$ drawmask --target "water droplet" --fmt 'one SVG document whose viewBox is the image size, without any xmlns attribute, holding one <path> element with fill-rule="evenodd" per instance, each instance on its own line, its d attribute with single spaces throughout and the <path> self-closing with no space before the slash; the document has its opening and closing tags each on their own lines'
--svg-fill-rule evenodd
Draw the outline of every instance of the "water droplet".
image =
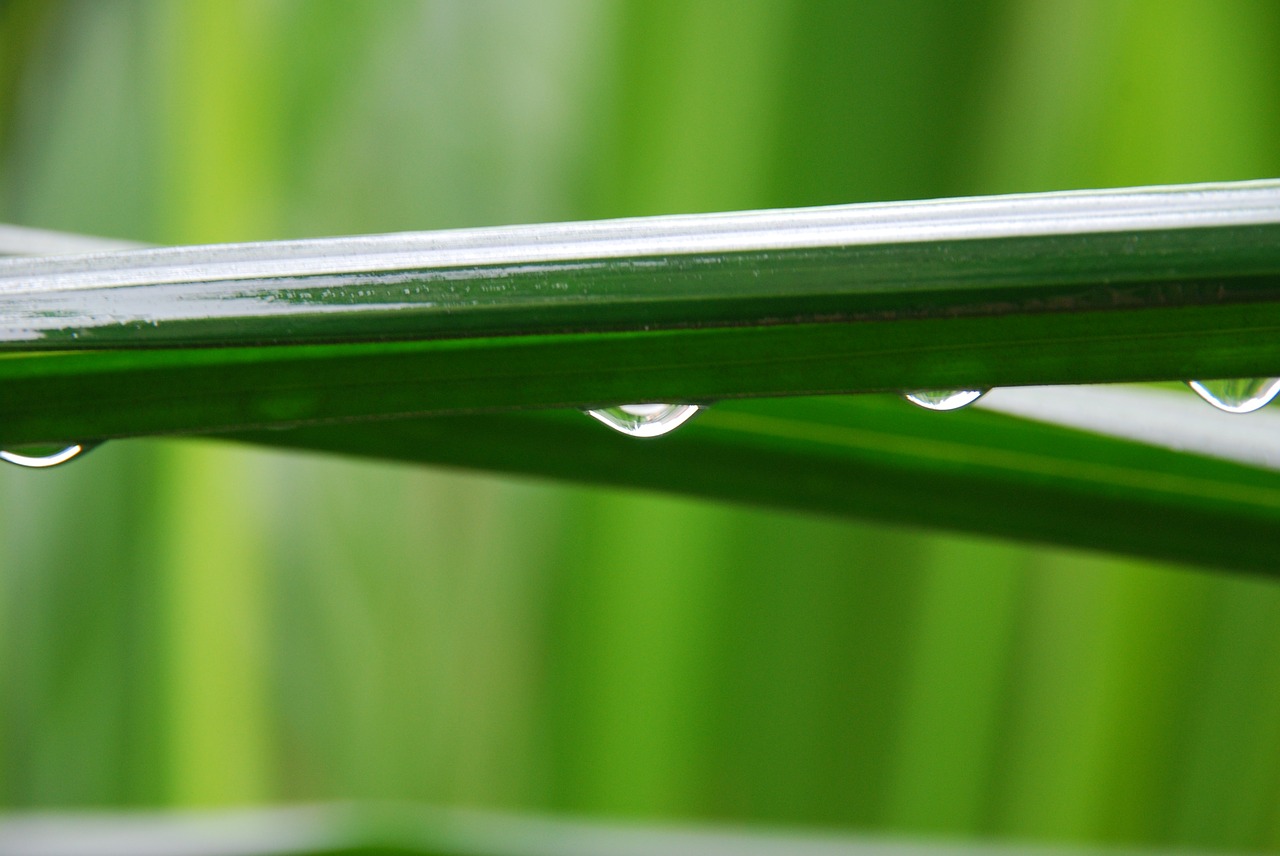
<svg viewBox="0 0 1280 856">
<path fill-rule="evenodd" d="M 699 405 L 683 404 L 649 403 L 645 404 L 629 404 L 600 409 L 586 411 L 589 415 L 619 432 L 635 437 L 648 438 L 661 436 L 671 432 L 693 417 L 701 409 Z"/>
<path fill-rule="evenodd" d="M 60 447 L 21 447 L 22 451 L 0 450 L 0 460 L 26 468 L 50 468 L 67 462 L 95 448 L 97 443 L 83 443 Z"/>
<path fill-rule="evenodd" d="M 1232 413 L 1248 413 L 1259 409 L 1266 405 L 1280 393 L 1280 378 L 1273 377 L 1225 379 L 1202 381 L 1187 381 L 1188 385 L 1203 399 L 1218 409 Z"/>
<path fill-rule="evenodd" d="M 972 403 L 985 394 L 989 390 L 924 390 L 908 393 L 903 396 L 910 402 L 924 408 L 937 411 L 948 411 L 962 408 Z"/>
</svg>

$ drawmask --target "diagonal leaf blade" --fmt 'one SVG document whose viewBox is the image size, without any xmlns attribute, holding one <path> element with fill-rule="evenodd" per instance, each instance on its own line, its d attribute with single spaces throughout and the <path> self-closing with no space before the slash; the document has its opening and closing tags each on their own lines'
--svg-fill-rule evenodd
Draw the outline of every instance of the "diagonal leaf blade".
<svg viewBox="0 0 1280 856">
<path fill-rule="evenodd" d="M 1122 553 L 1209 567 L 1275 574 L 1274 538 L 1280 537 L 1280 472 L 974 409 L 937 415 L 881 395 L 741 401 L 716 405 L 676 433 L 659 441 L 639 441 L 617 435 L 574 412 L 514 413 L 313 427 L 236 435 L 241 439 L 273 445 L 569 479 L 607 485 L 678 491 L 716 500 L 936 527 Z"/>
</svg>

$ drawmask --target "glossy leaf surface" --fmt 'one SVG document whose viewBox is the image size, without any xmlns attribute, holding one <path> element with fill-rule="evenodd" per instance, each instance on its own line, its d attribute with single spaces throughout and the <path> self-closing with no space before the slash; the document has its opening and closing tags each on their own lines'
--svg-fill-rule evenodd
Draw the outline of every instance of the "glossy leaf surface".
<svg viewBox="0 0 1280 856">
<path fill-rule="evenodd" d="M 1249 183 L 645 219 L 361 238 L 154 250 L 0 262 L 0 341 L 13 352 L 0 360 L 0 443 L 203 432 L 348 419 L 552 407 L 601 407 L 623 401 L 692 401 L 828 393 L 1265 375 L 1280 363 L 1280 183 Z"/>
</svg>

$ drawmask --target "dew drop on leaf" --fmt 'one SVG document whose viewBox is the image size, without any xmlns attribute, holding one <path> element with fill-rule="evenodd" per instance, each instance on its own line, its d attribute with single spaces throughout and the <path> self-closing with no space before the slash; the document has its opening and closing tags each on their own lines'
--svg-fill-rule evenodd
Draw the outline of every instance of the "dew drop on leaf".
<svg viewBox="0 0 1280 856">
<path fill-rule="evenodd" d="M 701 410 L 699 405 L 683 404 L 648 403 L 644 404 L 629 404 L 586 411 L 589 415 L 611 428 L 629 436 L 647 438 L 662 436 L 678 428 Z"/>
<path fill-rule="evenodd" d="M 977 400 L 989 390 L 924 390 L 904 394 L 905 400 L 924 408 L 937 411 L 947 411 L 962 408 Z"/>
<path fill-rule="evenodd" d="M 1248 413 L 1259 409 L 1266 405 L 1280 393 L 1280 378 L 1272 377 L 1245 378 L 1198 381 L 1187 381 L 1188 385 L 1203 399 L 1218 409 L 1232 413 Z"/>
<path fill-rule="evenodd" d="M 37 446 L 23 447 L 13 450 L 0 450 L 0 460 L 17 466 L 36 469 L 53 467 L 67 462 L 80 456 L 96 447 L 97 443 L 83 443 L 59 447 L 41 447 Z"/>
</svg>

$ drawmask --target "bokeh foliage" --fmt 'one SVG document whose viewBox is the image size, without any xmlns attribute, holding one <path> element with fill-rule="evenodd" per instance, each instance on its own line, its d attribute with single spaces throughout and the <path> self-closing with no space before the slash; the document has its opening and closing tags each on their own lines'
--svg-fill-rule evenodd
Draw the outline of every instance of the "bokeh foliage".
<svg viewBox="0 0 1280 856">
<path fill-rule="evenodd" d="M 0 798 L 9 807 L 220 805 L 346 797 L 382 797 L 656 819 L 709 820 L 938 835 L 1267 849 L 1280 845 L 1280 601 L 1274 585 L 1096 556 L 632 494 L 193 443 L 116 443 L 61 471 L 0 473 Z M 591 2 L 10 2 L 0 9 L 0 220 L 164 243 L 204 242 L 1078 187 L 1249 178 L 1280 175 L 1280 11 L 1271 3 L 1129 0 L 853 3 L 750 0 Z"/>
</svg>

